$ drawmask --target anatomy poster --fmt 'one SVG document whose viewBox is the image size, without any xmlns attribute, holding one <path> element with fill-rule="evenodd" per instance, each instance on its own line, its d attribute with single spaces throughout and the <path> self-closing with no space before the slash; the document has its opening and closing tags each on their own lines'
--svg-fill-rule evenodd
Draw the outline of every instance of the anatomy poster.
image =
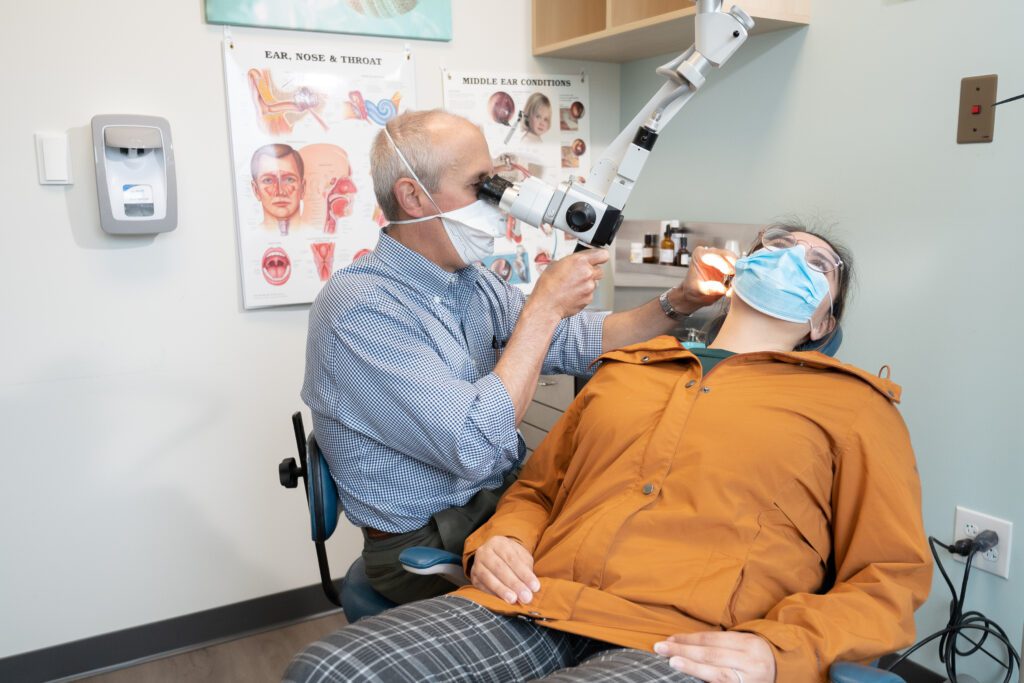
<svg viewBox="0 0 1024 683">
<path fill-rule="evenodd" d="M 407 52 L 346 50 L 343 42 L 290 46 L 277 40 L 248 45 L 228 38 L 224 46 L 225 73 L 231 135 L 239 251 L 244 305 L 248 308 L 310 303 L 333 272 L 374 248 L 383 219 L 375 201 L 369 169 L 369 149 L 380 127 L 396 114 L 414 106 L 414 78 L 412 58 Z"/>
<path fill-rule="evenodd" d="M 514 183 L 532 174 L 556 185 L 573 176 L 586 177 L 589 172 L 591 155 L 589 129 L 589 89 L 584 75 L 533 75 L 517 73 L 446 72 L 444 76 L 445 106 L 447 110 L 464 116 L 482 127 L 499 174 Z M 529 293 L 540 273 L 552 261 L 573 252 L 576 242 L 561 231 L 532 227 L 510 218 L 505 237 L 496 242 L 496 254 L 485 263 L 492 271 Z"/>
</svg>

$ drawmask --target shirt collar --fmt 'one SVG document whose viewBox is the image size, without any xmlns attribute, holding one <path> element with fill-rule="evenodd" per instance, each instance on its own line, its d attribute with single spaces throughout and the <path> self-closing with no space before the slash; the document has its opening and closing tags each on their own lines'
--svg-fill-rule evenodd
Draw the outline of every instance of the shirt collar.
<svg viewBox="0 0 1024 683">
<path fill-rule="evenodd" d="M 475 271 L 475 268 L 469 267 L 450 273 L 417 252 L 406 247 L 382 230 L 375 251 L 380 262 L 397 279 L 414 282 L 416 287 L 428 295 L 433 296 L 444 294 L 452 284 L 465 277 L 468 271 Z"/>
</svg>

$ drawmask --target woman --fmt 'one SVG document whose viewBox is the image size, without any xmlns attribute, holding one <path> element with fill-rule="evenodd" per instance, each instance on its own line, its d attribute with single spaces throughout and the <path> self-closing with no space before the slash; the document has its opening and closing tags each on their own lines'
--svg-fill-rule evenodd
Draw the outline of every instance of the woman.
<svg viewBox="0 0 1024 683">
<path fill-rule="evenodd" d="M 757 249 L 736 263 L 731 310 L 710 348 L 695 355 L 667 336 L 604 354 L 602 365 L 530 460 L 489 521 L 466 541 L 465 563 L 474 584 L 450 595 L 402 607 L 338 632 L 298 657 L 288 675 L 299 681 L 309 671 L 358 672 L 362 679 L 690 681 L 750 683 L 825 681 L 833 660 L 869 660 L 913 641 L 913 613 L 930 590 L 931 565 L 921 519 L 919 485 L 908 435 L 894 404 L 900 387 L 814 351 L 794 352 L 802 343 L 824 341 L 842 317 L 851 275 L 851 256 L 821 237 L 794 226 L 776 226 L 763 232 Z M 700 260 L 711 285 L 720 286 L 728 268 L 712 269 Z"/>
</svg>

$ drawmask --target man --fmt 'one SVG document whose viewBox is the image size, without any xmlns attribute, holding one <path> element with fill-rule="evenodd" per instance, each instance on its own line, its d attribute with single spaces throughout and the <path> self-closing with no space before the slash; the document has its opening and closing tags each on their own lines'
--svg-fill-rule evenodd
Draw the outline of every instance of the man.
<svg viewBox="0 0 1024 683">
<path fill-rule="evenodd" d="M 505 231 L 505 217 L 476 197 L 481 181 L 494 173 L 490 153 L 481 131 L 465 119 L 440 111 L 408 112 L 390 121 L 371 148 L 371 169 L 377 201 L 391 223 L 383 229 L 375 251 L 334 274 L 311 308 L 303 398 L 312 411 L 315 434 L 331 468 L 348 518 L 363 529 L 366 572 L 374 589 L 398 604 L 447 592 L 452 587 L 442 579 L 405 574 L 398 561 L 400 551 L 410 546 L 433 546 L 461 554 L 465 537 L 491 514 L 502 491 L 512 482 L 525 454 L 515 429 L 524 416 L 542 372 L 586 375 L 601 352 L 670 331 L 681 316 L 717 299 L 725 290 L 719 283 L 700 292 L 696 275 L 657 300 L 630 311 L 612 314 L 585 311 L 609 254 L 591 249 L 550 264 L 529 298 L 484 268 L 468 265 L 492 255 L 494 238 Z M 721 270 L 732 271 L 721 256 Z"/>
<path fill-rule="evenodd" d="M 290 223 L 299 213 L 301 200 L 305 190 L 303 161 L 299 153 L 287 144 L 268 144 L 257 149 L 251 160 L 252 187 L 254 194 L 263 207 L 264 219 L 262 225 L 266 228 L 277 229 L 280 235 L 284 236 L 288 235 Z"/>
</svg>

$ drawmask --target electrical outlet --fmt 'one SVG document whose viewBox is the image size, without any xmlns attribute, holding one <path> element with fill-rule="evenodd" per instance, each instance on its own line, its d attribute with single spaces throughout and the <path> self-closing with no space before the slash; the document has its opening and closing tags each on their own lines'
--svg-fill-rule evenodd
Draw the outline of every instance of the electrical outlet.
<svg viewBox="0 0 1024 683">
<path fill-rule="evenodd" d="M 976 555 L 973 562 L 975 568 L 1003 577 L 1008 578 L 1012 545 L 1012 522 L 994 517 L 959 506 L 956 506 L 953 541 L 974 537 L 985 530 L 995 531 L 999 538 L 998 544 L 984 553 Z M 965 557 L 954 554 L 954 559 L 962 563 L 966 561 Z"/>
</svg>

